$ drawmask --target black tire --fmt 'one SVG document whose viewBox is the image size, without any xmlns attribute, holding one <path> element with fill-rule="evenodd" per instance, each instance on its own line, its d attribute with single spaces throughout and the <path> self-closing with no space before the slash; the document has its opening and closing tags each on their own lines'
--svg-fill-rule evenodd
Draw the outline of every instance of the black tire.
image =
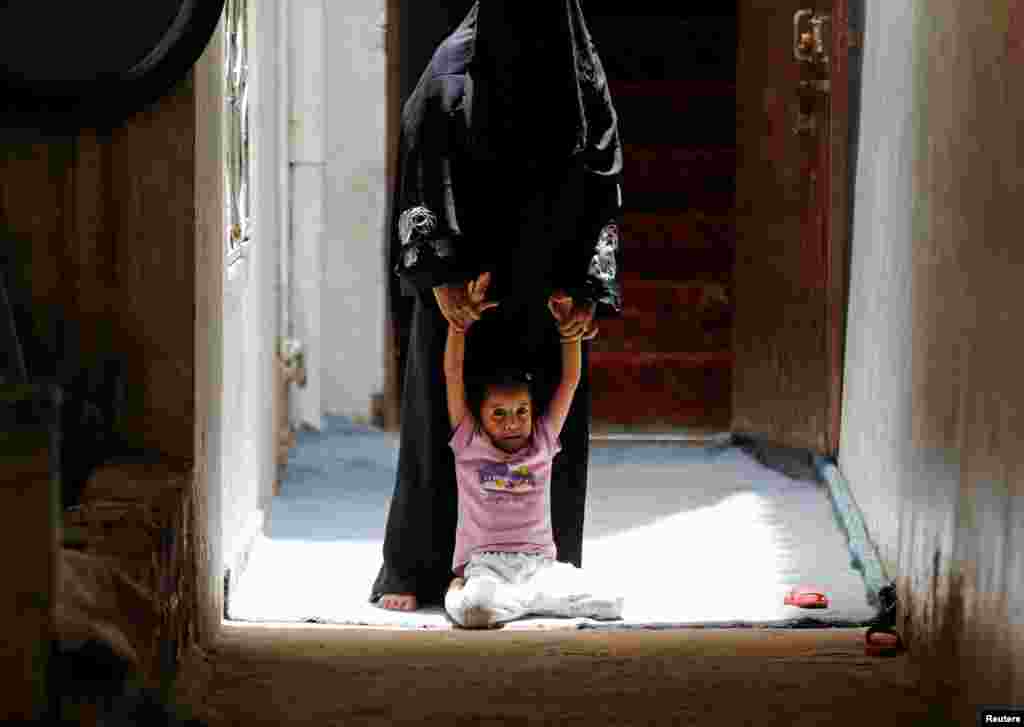
<svg viewBox="0 0 1024 727">
<path fill-rule="evenodd" d="M 129 116 L 150 106 L 185 78 L 208 44 L 216 29 L 224 8 L 224 0 L 160 0 L 165 17 L 171 18 L 166 28 L 149 28 L 150 34 L 144 41 L 142 60 L 124 64 L 124 68 L 112 72 L 108 69 L 87 81 L 74 78 L 87 62 L 70 55 L 53 63 L 66 67 L 66 74 L 51 73 L 43 79 L 35 78 L 29 61 L 18 57 L 17 51 L 0 49 L 0 127 L 33 127 L 56 131 L 72 131 L 86 127 L 111 127 L 119 125 Z M 35 28 L 17 28 L 10 23 L 27 24 L 23 3 L 0 4 L 0 25 L 28 35 L 34 33 L 45 43 L 45 34 Z M 96 44 L 116 43 L 122 37 L 131 50 L 125 57 L 139 55 L 139 39 L 129 28 L 113 29 L 94 36 Z M 55 8 L 47 21 L 48 29 L 59 23 L 72 24 L 76 19 Z M 158 0 L 147 0 L 147 8 L 155 8 Z M 65 25 L 60 31 L 68 33 L 71 29 Z M 14 8 L 23 10 L 20 16 Z"/>
</svg>

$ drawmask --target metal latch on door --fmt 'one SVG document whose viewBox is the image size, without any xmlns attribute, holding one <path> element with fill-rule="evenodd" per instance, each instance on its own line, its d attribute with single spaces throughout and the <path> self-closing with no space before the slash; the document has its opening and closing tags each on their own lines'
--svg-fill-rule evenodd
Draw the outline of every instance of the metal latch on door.
<svg viewBox="0 0 1024 727">
<path fill-rule="evenodd" d="M 793 16 L 793 48 L 795 61 L 809 65 L 816 75 L 827 75 L 829 70 L 830 54 L 830 27 L 831 17 L 827 14 L 816 14 L 812 9 L 800 9 Z M 817 118 L 803 109 L 811 103 L 800 102 L 793 130 L 794 135 L 814 135 L 817 130 Z M 828 95 L 831 91 L 829 78 L 815 78 L 800 81 L 799 90 L 812 95 Z"/>
<path fill-rule="evenodd" d="M 831 16 L 827 14 L 816 14 L 812 9 L 800 9 L 794 15 L 793 23 L 794 45 L 794 57 L 798 61 L 829 67 L 831 47 L 830 49 L 831 36 L 830 31 Z"/>
</svg>

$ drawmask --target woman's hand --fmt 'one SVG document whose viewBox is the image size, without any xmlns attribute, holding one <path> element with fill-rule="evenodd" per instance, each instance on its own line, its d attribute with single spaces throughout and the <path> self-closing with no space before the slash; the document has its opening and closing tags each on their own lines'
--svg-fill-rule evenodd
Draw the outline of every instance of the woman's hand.
<svg viewBox="0 0 1024 727">
<path fill-rule="evenodd" d="M 479 320 L 483 312 L 498 305 L 498 302 L 485 302 L 486 292 L 490 282 L 490 272 L 484 272 L 474 280 L 463 284 L 434 287 L 433 291 L 442 314 L 453 328 L 464 333 L 477 320 Z"/>
<path fill-rule="evenodd" d="M 582 340 L 589 340 L 597 336 L 598 328 L 593 322 L 593 318 L 596 308 L 596 304 L 592 302 L 581 305 L 575 303 L 571 297 L 563 291 L 557 290 L 549 297 L 548 306 L 558 326 L 559 332 L 562 337 L 571 339 L 582 335 Z"/>
</svg>

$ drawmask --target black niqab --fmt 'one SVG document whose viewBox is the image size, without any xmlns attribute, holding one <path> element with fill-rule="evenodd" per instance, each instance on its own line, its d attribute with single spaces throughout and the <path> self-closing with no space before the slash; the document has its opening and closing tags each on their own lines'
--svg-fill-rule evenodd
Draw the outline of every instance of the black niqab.
<svg viewBox="0 0 1024 727">
<path fill-rule="evenodd" d="M 621 154 L 616 140 L 617 120 L 602 66 L 584 19 L 579 0 L 479 0 L 451 38 L 457 44 L 469 44 L 458 55 L 467 60 L 472 84 L 470 94 L 470 135 L 476 148 L 486 154 L 508 158 L 553 159 L 582 153 L 589 169 L 600 174 L 617 174 L 621 167 Z"/>
</svg>

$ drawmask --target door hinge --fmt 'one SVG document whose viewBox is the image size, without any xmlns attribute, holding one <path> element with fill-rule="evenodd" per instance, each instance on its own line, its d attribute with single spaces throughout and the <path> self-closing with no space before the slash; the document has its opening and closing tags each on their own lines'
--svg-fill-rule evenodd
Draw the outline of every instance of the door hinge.
<svg viewBox="0 0 1024 727">
<path fill-rule="evenodd" d="M 818 128 L 816 116 L 802 111 L 798 111 L 792 131 L 793 135 L 798 136 L 813 136 L 817 131 Z"/>
<path fill-rule="evenodd" d="M 831 90 L 830 81 L 829 79 L 822 79 L 818 80 L 806 80 L 800 81 L 800 88 L 806 91 L 823 94 L 829 94 Z"/>
</svg>

